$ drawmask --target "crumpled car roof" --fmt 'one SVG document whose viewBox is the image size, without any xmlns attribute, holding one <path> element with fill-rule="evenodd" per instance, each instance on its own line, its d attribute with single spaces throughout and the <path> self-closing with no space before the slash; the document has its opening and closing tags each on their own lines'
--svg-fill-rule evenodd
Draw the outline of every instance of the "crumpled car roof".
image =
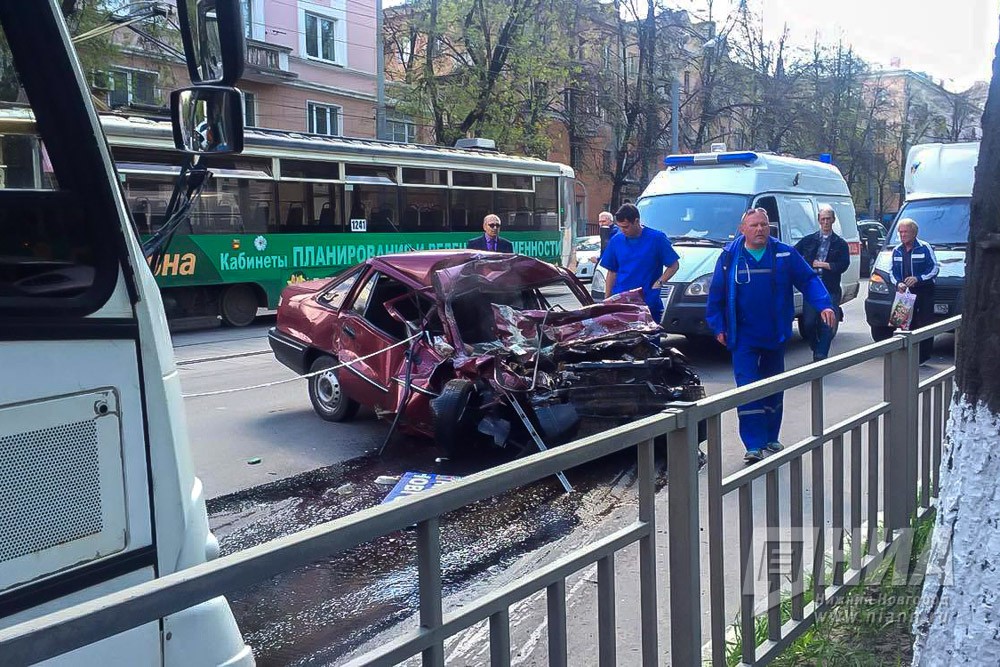
<svg viewBox="0 0 1000 667">
<path fill-rule="evenodd" d="M 400 278 L 417 288 L 436 287 L 435 273 L 440 276 L 443 290 L 437 294 L 443 298 L 446 293 L 454 295 L 456 287 L 464 292 L 475 289 L 474 285 L 494 285 L 501 287 L 534 286 L 564 279 L 562 270 L 540 260 L 525 256 L 459 249 L 451 250 L 419 251 L 378 256 L 367 260 L 370 265 L 380 271 Z"/>
<path fill-rule="evenodd" d="M 440 299 L 447 300 L 470 292 L 481 291 L 494 291 L 535 287 L 567 280 L 567 272 L 543 261 L 526 256 L 494 253 L 482 253 L 477 257 L 464 256 L 461 264 L 443 262 L 435 268 L 432 278 L 435 291 Z"/>
</svg>

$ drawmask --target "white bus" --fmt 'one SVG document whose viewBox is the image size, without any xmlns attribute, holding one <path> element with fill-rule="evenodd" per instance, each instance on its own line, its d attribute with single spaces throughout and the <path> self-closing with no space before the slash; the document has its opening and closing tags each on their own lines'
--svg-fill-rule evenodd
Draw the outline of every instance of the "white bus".
<svg viewBox="0 0 1000 667">
<path fill-rule="evenodd" d="M 209 530 L 202 487 L 193 473 L 178 377 L 159 292 L 132 228 L 106 143 L 61 12 L 67 2 L 0 0 L 1 62 L 16 71 L 16 86 L 6 90 L 7 99 L 30 100 L 31 117 L 0 121 L 0 481 L 0 664 L 6 666 L 37 662 L 60 665 L 165 665 L 182 666 L 254 664 L 225 599 L 220 597 L 141 625 L 87 646 L 90 636 L 66 645 L 74 649 L 55 657 L 47 642 L 23 638 L 23 630 L 71 606 L 201 564 L 218 555 L 218 545 Z M 229 62 L 243 48 L 237 1 L 216 0 L 210 9 L 192 0 L 186 3 L 220 35 Z M 192 118 L 210 110 L 210 100 L 240 99 L 233 89 L 217 88 L 203 99 L 191 92 L 177 99 Z"/>
</svg>

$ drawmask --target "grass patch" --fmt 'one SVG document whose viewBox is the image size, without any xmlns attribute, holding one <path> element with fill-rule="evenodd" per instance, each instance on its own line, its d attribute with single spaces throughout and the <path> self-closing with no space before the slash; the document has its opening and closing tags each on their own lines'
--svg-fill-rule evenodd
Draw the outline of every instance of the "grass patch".
<svg viewBox="0 0 1000 667">
<path fill-rule="evenodd" d="M 906 583 L 895 582 L 892 563 L 883 563 L 865 582 L 848 590 L 835 606 L 829 609 L 787 649 L 770 664 L 781 667 L 798 667 L 806 665 L 877 667 L 888 665 L 909 665 L 912 660 L 912 619 L 921 594 L 920 577 L 911 578 L 928 546 L 933 524 L 933 513 L 914 524 L 913 540 Z M 739 618 L 734 626 L 734 639 L 727 643 L 726 659 L 728 665 L 737 665 L 741 662 L 742 640 Z M 755 644 L 759 646 L 767 639 L 766 614 L 754 618 Z M 791 600 L 784 597 L 781 604 L 781 624 L 791 619 Z M 805 605 L 812 600 L 812 581 L 807 581 L 804 593 Z"/>
</svg>

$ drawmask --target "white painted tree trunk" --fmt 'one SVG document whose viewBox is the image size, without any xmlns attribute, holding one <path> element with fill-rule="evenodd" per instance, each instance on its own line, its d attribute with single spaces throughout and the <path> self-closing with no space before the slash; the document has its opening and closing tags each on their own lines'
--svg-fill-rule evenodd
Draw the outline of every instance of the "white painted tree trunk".
<svg viewBox="0 0 1000 667">
<path fill-rule="evenodd" d="M 913 622 L 915 640 L 913 664 L 930 667 L 964 664 L 981 665 L 1000 665 L 1000 416 L 981 403 L 974 407 L 960 394 L 952 407 L 948 427 L 948 442 L 942 456 L 940 494 L 923 592 Z"/>
</svg>

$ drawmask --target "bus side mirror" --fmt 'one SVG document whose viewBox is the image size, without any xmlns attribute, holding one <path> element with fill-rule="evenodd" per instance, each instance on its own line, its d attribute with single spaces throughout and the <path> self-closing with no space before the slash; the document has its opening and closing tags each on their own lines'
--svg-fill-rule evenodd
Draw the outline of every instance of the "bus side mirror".
<svg viewBox="0 0 1000 667">
<path fill-rule="evenodd" d="M 233 86 L 242 77 L 245 55 L 245 38 L 239 0 L 178 0 L 177 5 L 179 23 L 191 82 L 196 85 L 216 85 Z"/>
<path fill-rule="evenodd" d="M 213 86 L 199 86 L 171 92 L 171 111 L 175 148 L 189 154 L 217 154 L 240 153 L 243 149 L 244 118 L 243 113 L 243 96 L 239 89 Z"/>
</svg>

